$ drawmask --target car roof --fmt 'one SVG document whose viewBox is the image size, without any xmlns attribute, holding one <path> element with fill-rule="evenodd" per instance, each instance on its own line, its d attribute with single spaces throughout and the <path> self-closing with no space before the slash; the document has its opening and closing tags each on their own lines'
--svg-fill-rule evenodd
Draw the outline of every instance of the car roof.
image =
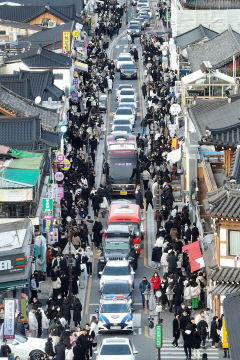
<svg viewBox="0 0 240 360">
<path fill-rule="evenodd" d="M 107 280 L 104 284 L 104 286 L 110 284 L 108 285 L 113 284 L 117 284 L 115 283 L 120 284 L 126 284 L 130 285 L 129 284 L 128 280 L 120 280 L 114 279 L 116 280 Z"/>
<path fill-rule="evenodd" d="M 106 266 L 117 267 L 124 267 L 129 265 L 129 261 L 125 260 L 109 260 L 106 265 Z"/>
<path fill-rule="evenodd" d="M 131 84 L 119 84 L 118 89 L 126 87 L 127 88 L 133 88 L 133 85 Z"/>
<path fill-rule="evenodd" d="M 102 344 L 129 344 L 129 339 L 127 338 L 120 338 L 115 337 L 111 338 L 106 338 L 102 340 Z"/>
</svg>

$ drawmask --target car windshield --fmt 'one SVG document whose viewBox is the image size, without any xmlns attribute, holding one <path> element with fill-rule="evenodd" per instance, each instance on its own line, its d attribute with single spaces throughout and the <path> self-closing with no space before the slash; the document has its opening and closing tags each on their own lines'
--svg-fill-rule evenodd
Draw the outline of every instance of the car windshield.
<svg viewBox="0 0 240 360">
<path fill-rule="evenodd" d="M 122 96 L 129 95 L 134 96 L 135 94 L 133 90 L 122 90 L 120 94 Z"/>
<path fill-rule="evenodd" d="M 129 293 L 129 286 L 127 282 L 125 283 L 115 282 L 117 283 L 105 283 L 102 293 L 106 295 L 111 294 L 125 294 Z"/>
<path fill-rule="evenodd" d="M 132 85 L 119 85 L 118 90 L 123 90 L 121 89 L 127 88 L 131 89 L 132 87 Z"/>
<path fill-rule="evenodd" d="M 121 355 L 131 355 L 131 352 L 129 346 L 126 344 L 120 344 L 122 345 L 117 344 L 114 344 L 110 345 L 103 345 L 100 352 L 100 355 L 106 355 L 113 356 L 117 354 L 118 356 Z"/>
<path fill-rule="evenodd" d="M 119 109 L 116 111 L 116 115 L 132 115 L 132 111 L 129 109 Z"/>
<path fill-rule="evenodd" d="M 127 313 L 129 312 L 129 308 L 127 304 L 125 303 L 108 303 L 110 304 L 104 303 L 101 307 L 100 313 Z"/>
<path fill-rule="evenodd" d="M 128 120 L 124 120 L 126 119 L 122 120 L 116 120 L 114 121 L 114 125 L 121 125 L 119 124 L 125 125 L 129 125 L 130 127 L 131 122 Z"/>
<path fill-rule="evenodd" d="M 123 64 L 122 67 L 122 69 L 127 69 L 136 70 L 136 66 L 133 64 Z"/>
<path fill-rule="evenodd" d="M 114 131 L 124 131 L 128 133 L 131 133 L 131 128 L 130 127 L 126 125 L 127 126 L 122 126 L 118 125 L 114 127 Z"/>
<path fill-rule="evenodd" d="M 129 246 L 128 243 L 124 242 L 120 242 L 114 241 L 116 242 L 110 242 L 106 243 L 105 248 L 105 250 L 110 251 L 110 250 L 112 251 L 119 250 L 123 251 L 121 250 L 129 250 Z"/>
<path fill-rule="evenodd" d="M 104 268 L 103 275 L 108 276 L 126 276 L 130 275 L 130 268 L 127 266 L 107 266 Z"/>
<path fill-rule="evenodd" d="M 122 98 L 121 100 L 121 104 L 123 102 L 127 102 L 134 103 L 135 102 L 134 98 Z"/>
<path fill-rule="evenodd" d="M 137 234 L 139 234 L 139 224 L 135 222 L 116 222 L 118 223 L 113 223 L 110 225 L 114 226 L 112 225 L 116 224 L 116 226 L 123 225 L 121 226 L 126 226 L 128 227 L 128 231 L 129 231 L 133 232 L 132 231 Z"/>
<path fill-rule="evenodd" d="M 124 63 L 124 61 L 128 62 L 132 62 L 132 58 L 130 57 L 121 57 L 117 60 L 119 61 L 123 61 Z"/>
</svg>

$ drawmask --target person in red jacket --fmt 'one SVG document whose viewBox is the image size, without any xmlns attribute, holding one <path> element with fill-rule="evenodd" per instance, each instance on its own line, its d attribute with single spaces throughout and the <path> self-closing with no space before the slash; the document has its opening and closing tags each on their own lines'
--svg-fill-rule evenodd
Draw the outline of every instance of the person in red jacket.
<svg viewBox="0 0 240 360">
<path fill-rule="evenodd" d="M 150 281 L 151 281 L 154 292 L 155 295 L 156 291 L 157 290 L 158 290 L 161 283 L 160 277 L 159 276 L 157 272 L 155 272 Z"/>
</svg>

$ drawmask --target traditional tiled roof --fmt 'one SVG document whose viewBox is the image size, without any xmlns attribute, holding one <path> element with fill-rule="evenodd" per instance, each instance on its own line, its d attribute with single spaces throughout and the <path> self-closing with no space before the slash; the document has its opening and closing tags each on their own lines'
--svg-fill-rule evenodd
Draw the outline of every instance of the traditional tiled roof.
<svg viewBox="0 0 240 360">
<path fill-rule="evenodd" d="M 19 117 L 34 117 L 38 116 L 41 120 L 41 124 L 44 129 L 52 131 L 58 126 L 59 118 L 59 114 L 54 110 L 48 109 L 41 106 L 36 105 L 33 101 L 28 100 L 22 97 L 8 89 L 3 86 L 0 86 L 0 107 L 6 109 L 14 114 Z"/>
<path fill-rule="evenodd" d="M 225 283 L 233 283 L 240 284 L 240 268 L 235 268 L 229 267 L 219 266 L 215 268 L 214 268 L 209 276 L 211 279 L 213 281 Z"/>
<path fill-rule="evenodd" d="M 182 49 L 199 41 L 205 38 L 211 39 L 211 38 L 215 37 L 218 33 L 205 27 L 201 25 L 199 25 L 199 26 L 186 32 L 179 35 L 175 38 L 175 44 Z"/>
<path fill-rule="evenodd" d="M 18 47 L 21 48 L 25 48 L 29 49 L 30 48 L 32 49 L 37 48 L 40 46 L 43 48 L 56 43 L 62 43 L 62 31 L 72 31 L 74 27 L 75 23 L 75 21 L 74 20 L 65 24 L 57 26 L 53 28 L 45 29 L 34 34 L 28 37 L 26 37 L 20 40 L 19 43 Z"/>
<path fill-rule="evenodd" d="M 201 64 L 205 61 L 209 61 L 214 69 L 222 67 L 231 62 L 232 62 L 233 56 L 238 57 L 240 54 L 240 34 L 233 31 L 230 26 L 227 30 L 218 35 L 202 44 L 198 44 L 190 46 L 187 50 L 188 54 L 188 58 L 192 71 L 195 71 L 199 70 Z"/>
<path fill-rule="evenodd" d="M 41 133 L 41 122 L 38 116 L 34 117 L 27 117 L 21 118 L 17 117 L 3 118 L 0 117 L 0 143 L 5 145 L 22 150 L 26 150 L 30 151 L 48 148 L 49 147 L 58 148 L 60 144 L 60 139 L 59 134 L 51 132 L 44 130 Z"/>
<path fill-rule="evenodd" d="M 212 216 L 221 217 L 240 218 L 240 185 L 231 183 L 226 181 L 226 184 L 220 188 L 214 191 L 207 193 L 207 198 L 203 202 L 206 213 Z"/>
<path fill-rule="evenodd" d="M 63 21 L 68 22 L 75 18 L 76 14 L 76 9 L 74 4 L 63 6 L 51 6 L 47 5 L 43 6 L 38 6 L 34 5 L 18 6 L 8 6 L 4 5 L 0 6 L 0 18 L 2 19 L 15 21 L 22 22 L 28 22 L 37 17 L 47 12 L 52 14 Z"/>
<path fill-rule="evenodd" d="M 12 74 L 4 75 L 0 75 L 0 83 L 7 88 L 15 92 L 19 95 L 23 97 L 34 101 L 37 96 L 41 97 L 42 101 L 47 101 L 50 96 L 53 101 L 59 101 L 63 95 L 65 93 L 53 84 L 54 79 L 52 71 L 25 71 L 21 70 L 20 72 Z"/>
<path fill-rule="evenodd" d="M 215 145 L 216 146 L 221 146 L 236 147 L 240 140 L 240 124 L 239 117 L 240 95 L 232 95 L 229 99 L 225 98 L 219 99 L 197 99 L 195 105 L 188 109 L 189 115 L 202 140 L 202 143 Z"/>
<path fill-rule="evenodd" d="M 239 9 L 240 7 L 240 0 L 193 0 L 180 0 L 183 6 L 195 9 L 195 8 L 202 9 L 219 9 L 223 10 L 228 9 Z"/>
<path fill-rule="evenodd" d="M 58 7 L 65 6 L 74 5 L 76 9 L 76 13 L 81 13 L 79 12 L 83 9 L 84 3 L 84 1 L 82 0 L 57 0 L 57 5 Z M 51 6 L 56 7 L 56 0 L 38 0 L 37 3 L 40 6 L 44 6 L 48 5 Z M 13 0 L 14 3 L 18 3 L 24 5 L 24 6 L 35 5 L 37 1 L 33 0 Z M 5 2 L 5 0 L 0 0 L 0 4 L 1 3 Z"/>
<path fill-rule="evenodd" d="M 34 25 L 26 23 L 14 21 L 0 19 L 0 26 L 8 26 L 13 28 L 26 29 L 33 30 L 37 30 L 38 32 L 42 30 L 42 27 L 38 25 Z"/>
<path fill-rule="evenodd" d="M 72 64 L 72 59 L 62 54 L 60 54 L 44 49 L 39 46 L 39 47 L 30 50 L 22 53 L 20 53 L 5 60 L 5 64 L 13 63 L 21 61 L 30 68 L 45 68 L 49 69 L 62 68 L 70 68 Z"/>
</svg>

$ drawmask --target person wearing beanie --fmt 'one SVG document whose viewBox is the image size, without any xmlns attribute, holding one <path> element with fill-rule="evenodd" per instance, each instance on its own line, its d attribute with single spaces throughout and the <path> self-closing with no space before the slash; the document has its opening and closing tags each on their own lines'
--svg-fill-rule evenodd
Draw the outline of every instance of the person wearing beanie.
<svg viewBox="0 0 240 360">
<path fill-rule="evenodd" d="M 207 353 L 203 353 L 202 358 L 203 359 L 208 360 L 208 358 Z"/>
</svg>

